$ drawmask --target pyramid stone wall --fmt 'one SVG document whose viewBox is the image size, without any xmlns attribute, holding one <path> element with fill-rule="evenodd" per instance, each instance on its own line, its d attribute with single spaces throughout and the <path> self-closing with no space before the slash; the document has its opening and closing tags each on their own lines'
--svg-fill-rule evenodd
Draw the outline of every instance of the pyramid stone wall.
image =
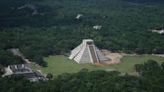
<svg viewBox="0 0 164 92">
<path fill-rule="evenodd" d="M 108 60 L 101 52 L 98 48 L 94 45 L 93 40 L 89 39 L 83 40 L 83 43 L 81 44 L 73 50 L 72 49 L 71 54 L 69 58 L 69 59 L 73 59 L 74 60 L 78 63 L 98 63 L 103 62 L 107 60 Z"/>
<path fill-rule="evenodd" d="M 82 63 L 87 63 L 92 60 L 91 59 L 91 58 L 88 51 L 88 48 L 85 48 L 84 52 L 82 53 L 82 57 L 81 57 L 79 62 Z M 90 63 L 92 63 L 91 61 Z"/>
</svg>

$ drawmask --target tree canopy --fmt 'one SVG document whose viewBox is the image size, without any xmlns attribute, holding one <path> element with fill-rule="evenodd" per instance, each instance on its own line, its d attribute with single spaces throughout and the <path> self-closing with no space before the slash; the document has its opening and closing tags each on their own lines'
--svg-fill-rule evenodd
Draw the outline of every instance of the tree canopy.
<svg viewBox="0 0 164 92">
<path fill-rule="evenodd" d="M 161 40 L 164 39 L 164 36 L 156 33 L 153 33 L 149 30 L 155 29 L 159 29 L 164 28 L 164 10 L 163 3 L 144 4 L 131 1 L 121 0 L 73 0 L 69 1 L 65 0 L 19 0 L 1 0 L 0 3 L 0 49 L 5 50 L 11 48 L 19 48 L 27 58 L 31 59 L 35 62 L 37 62 L 41 65 L 45 65 L 41 59 L 47 55 L 58 54 L 62 54 L 69 53 L 70 50 L 74 48 L 84 39 L 89 38 L 94 40 L 97 46 L 101 49 L 105 49 L 116 52 L 120 52 L 146 54 L 150 54 L 154 53 L 156 54 L 160 54 L 164 53 L 164 41 Z M 102 27 L 99 31 L 92 28 L 96 25 L 101 25 Z M 81 14 L 83 15 L 80 19 L 76 19 L 77 14 Z M 33 8 L 37 9 L 37 13 L 33 15 Z M 19 8 L 25 6 L 25 8 Z"/>
</svg>

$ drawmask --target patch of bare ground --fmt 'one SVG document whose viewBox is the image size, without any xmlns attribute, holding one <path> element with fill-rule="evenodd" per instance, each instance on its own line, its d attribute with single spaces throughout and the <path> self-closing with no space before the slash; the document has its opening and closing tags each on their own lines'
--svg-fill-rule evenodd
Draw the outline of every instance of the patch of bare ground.
<svg viewBox="0 0 164 92">
<path fill-rule="evenodd" d="M 122 53 L 120 53 L 112 52 L 108 50 L 101 50 L 102 52 L 105 56 L 105 58 L 106 56 L 109 60 L 101 64 L 105 65 L 109 65 L 116 64 L 120 63 L 121 58 L 122 58 L 128 54 Z"/>
<path fill-rule="evenodd" d="M 164 57 L 164 54 L 153 54 L 151 55 L 162 57 Z"/>
</svg>

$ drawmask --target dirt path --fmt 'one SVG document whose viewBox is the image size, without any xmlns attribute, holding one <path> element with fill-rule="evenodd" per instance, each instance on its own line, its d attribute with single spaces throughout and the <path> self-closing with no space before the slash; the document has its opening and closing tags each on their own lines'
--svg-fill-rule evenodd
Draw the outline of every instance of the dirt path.
<svg viewBox="0 0 164 92">
<path fill-rule="evenodd" d="M 23 5 L 17 8 L 18 10 L 26 8 L 28 8 L 32 10 L 33 10 L 32 15 L 36 15 L 39 14 L 38 11 L 37 7 L 35 5 L 31 4 L 26 4 L 24 5 Z"/>
<path fill-rule="evenodd" d="M 13 54 L 14 55 L 21 57 L 23 61 L 24 61 L 28 64 L 32 63 L 27 59 L 25 57 L 20 51 L 18 48 L 13 48 L 8 50 L 11 51 Z"/>
</svg>

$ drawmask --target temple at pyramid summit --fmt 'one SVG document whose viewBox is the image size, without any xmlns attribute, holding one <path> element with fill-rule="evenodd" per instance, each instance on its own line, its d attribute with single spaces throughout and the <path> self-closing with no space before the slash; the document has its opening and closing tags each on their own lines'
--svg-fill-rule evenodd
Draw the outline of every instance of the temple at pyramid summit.
<svg viewBox="0 0 164 92">
<path fill-rule="evenodd" d="M 106 61 L 108 61 L 108 57 L 107 59 L 102 53 L 95 45 L 93 40 L 89 39 L 84 39 L 82 43 L 74 49 L 72 50 L 70 55 L 69 58 L 69 59 L 74 60 L 78 63 L 91 63 L 93 64 L 98 63 L 102 63 Z"/>
</svg>

